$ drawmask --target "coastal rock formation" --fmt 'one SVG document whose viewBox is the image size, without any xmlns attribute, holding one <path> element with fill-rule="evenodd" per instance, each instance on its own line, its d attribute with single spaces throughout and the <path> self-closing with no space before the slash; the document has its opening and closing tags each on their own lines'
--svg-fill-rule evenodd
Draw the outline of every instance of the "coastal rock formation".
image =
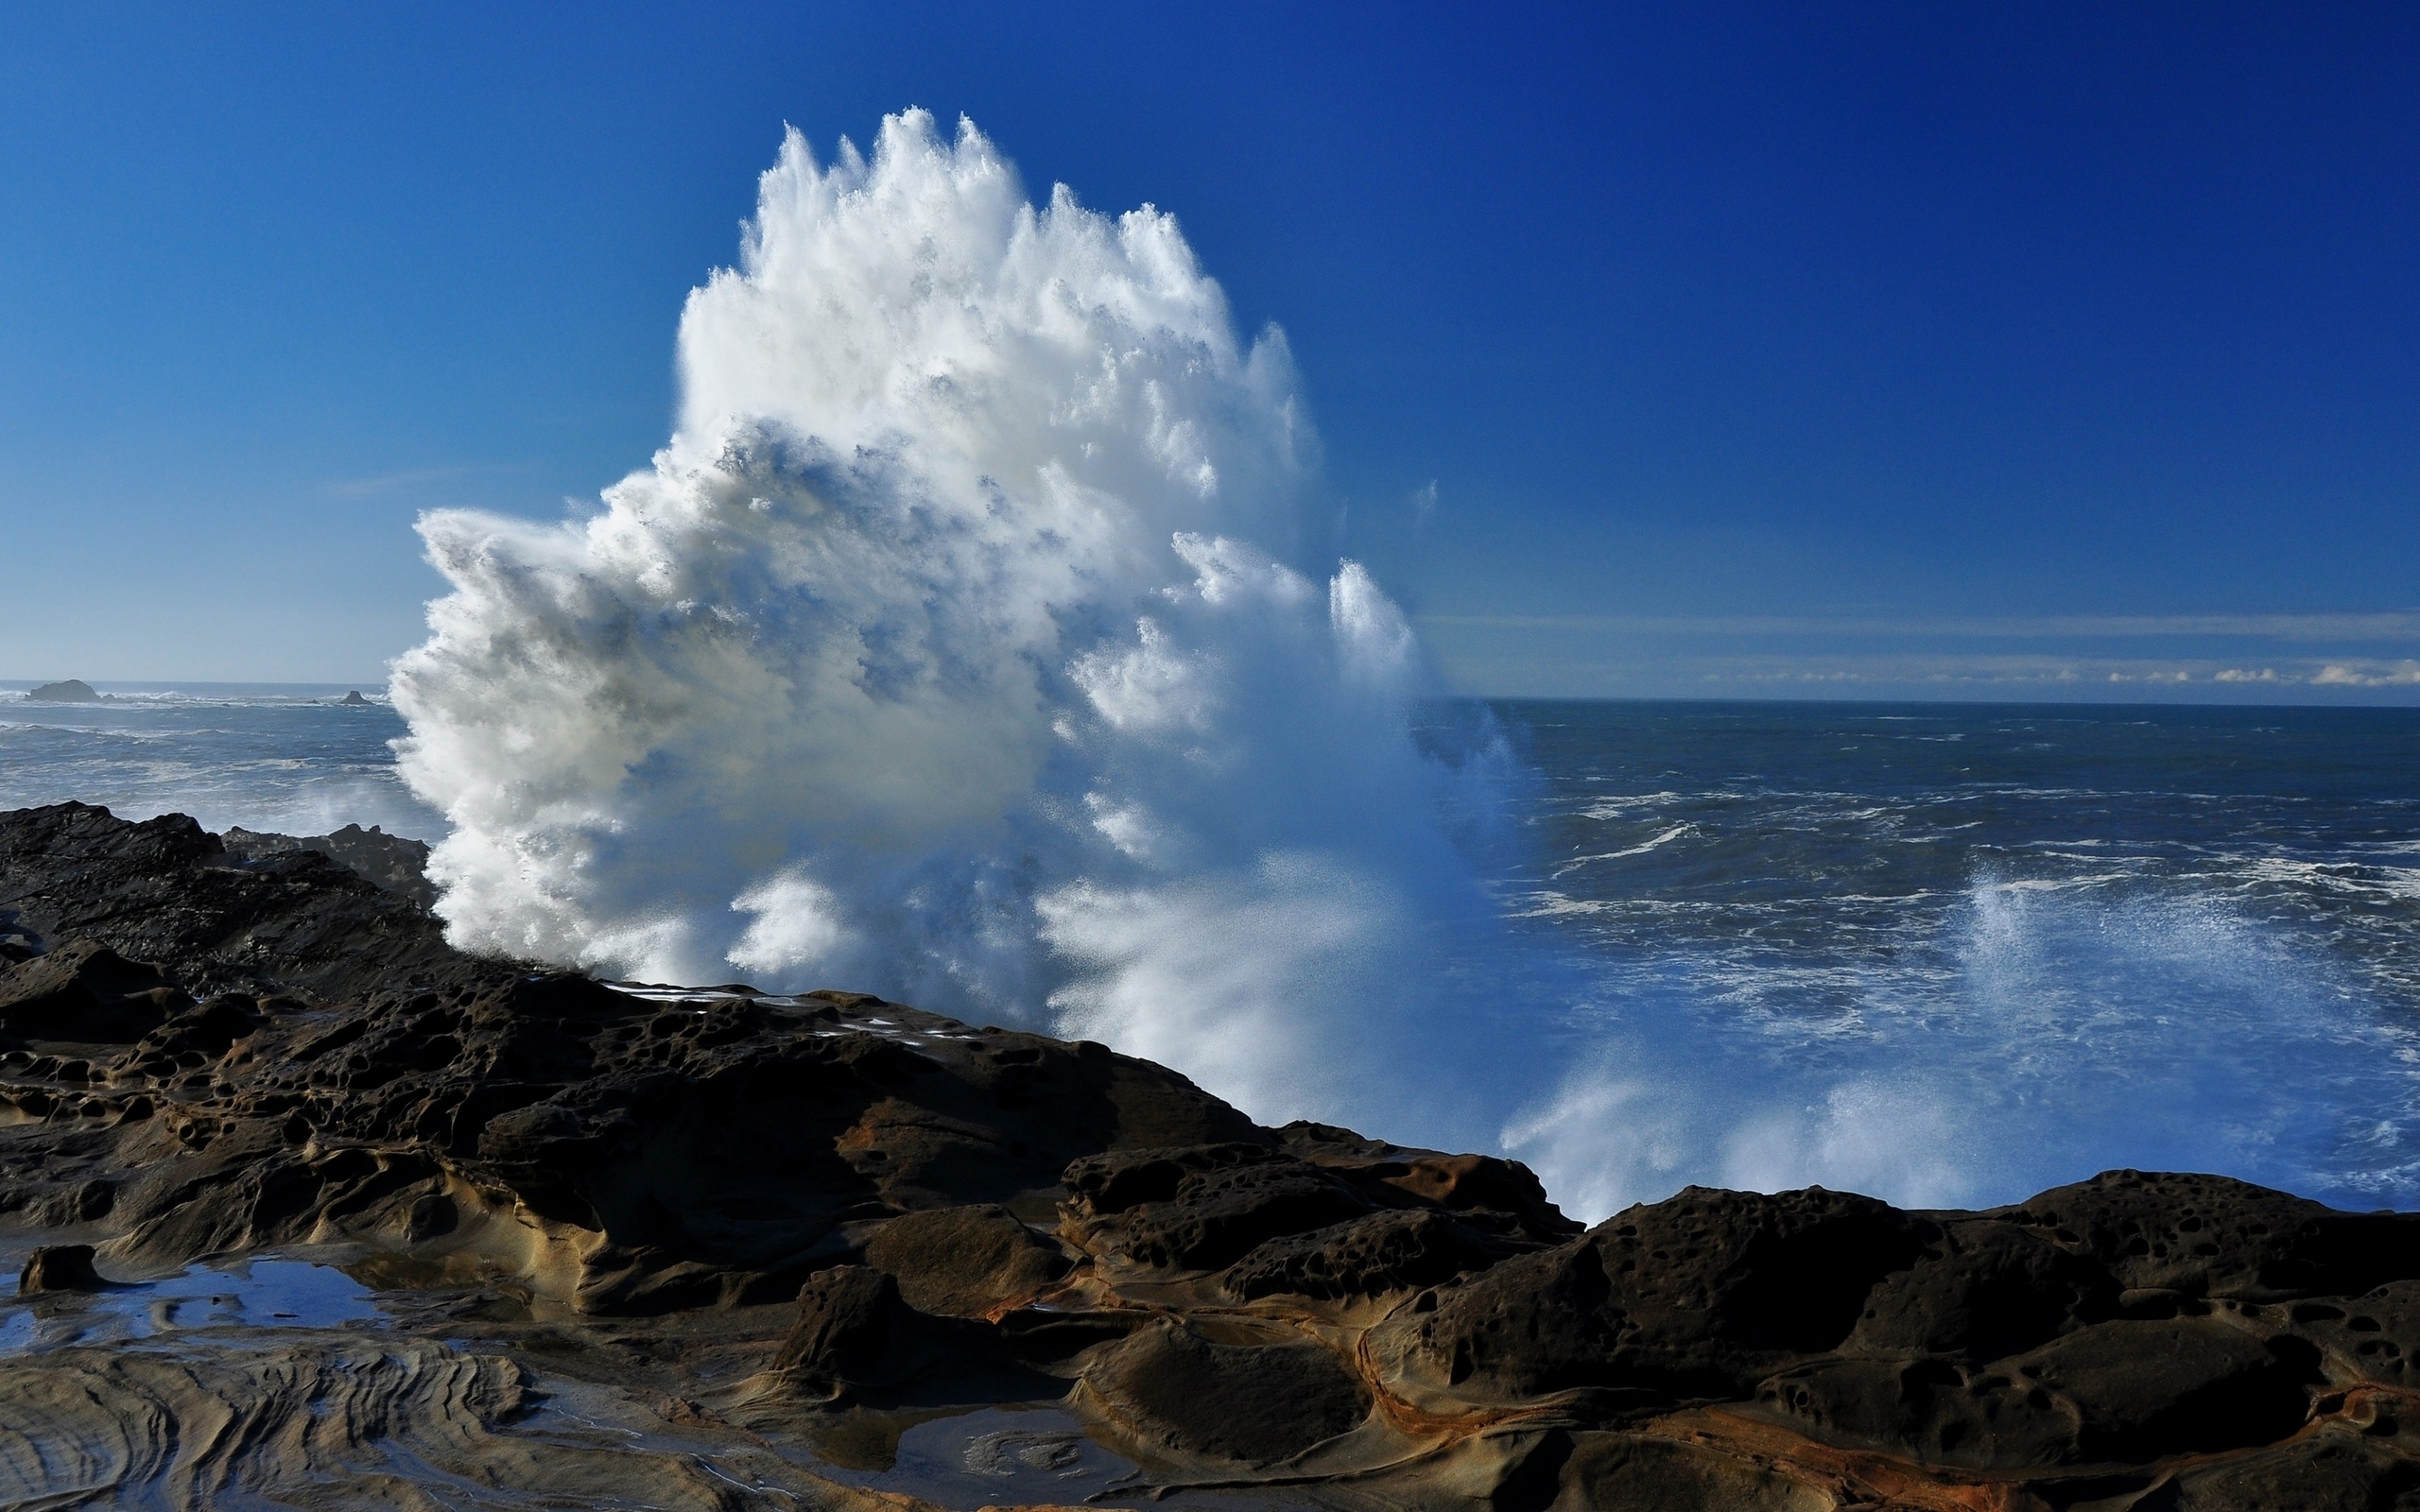
<svg viewBox="0 0 2420 1512">
<path fill-rule="evenodd" d="M 381 888 L 414 901 L 425 908 L 434 908 L 439 894 L 425 875 L 430 847 L 424 842 L 384 833 L 381 827 L 349 824 L 325 835 L 297 836 L 231 828 L 219 836 L 229 854 L 243 858 L 264 860 L 299 851 L 309 851 L 323 855 Z"/>
<path fill-rule="evenodd" d="M 32 1344 L 0 1354 L 0 1501 L 101 1496 L 197 1504 L 215 1485 L 267 1504 L 337 1504 L 337 1486 L 378 1486 L 377 1501 L 508 1506 L 607 1495 L 665 1505 L 906 1506 L 1179 1496 L 1198 1504 L 1456 1507 L 2178 1509 L 2420 1507 L 2420 1216 L 2350 1213 L 2217 1177 L 2113 1172 L 1988 1212 L 1907 1211 L 1849 1193 L 1686 1191 L 1582 1230 L 1516 1162 L 1401 1147 L 1323 1125 L 1262 1127 L 1171 1071 L 1089 1044 L 959 1022 L 861 995 L 616 984 L 453 952 L 428 911 L 320 852 L 68 804 L 0 816 L 0 1220 L 18 1246 Z M 182 1267 L 266 1254 L 325 1259 L 378 1291 L 385 1323 L 337 1330 L 228 1322 L 184 1331 L 175 1350 L 111 1351 L 100 1320 Z"/>
<path fill-rule="evenodd" d="M 899 1502 L 824 1481 L 731 1434 L 700 1437 L 685 1453 L 644 1452 L 631 1447 L 664 1418 L 617 1394 L 561 1382 L 543 1391 L 529 1371 L 499 1354 L 468 1355 L 434 1340 L 296 1332 L 268 1346 L 243 1349 L 125 1350 L 72 1347 L 0 1366 L 0 1506 L 136 1505 L 178 1507 L 494 1507 L 633 1506 L 711 1512 L 744 1506 L 816 1509 L 820 1512 L 908 1512 Z"/>
<path fill-rule="evenodd" d="M 95 806 L 69 803 L 0 816 L 0 939 L 21 954 L 46 953 L 82 938 L 161 971 L 197 998 L 223 992 L 333 1004 L 362 1001 L 375 992 L 510 979 L 511 968 L 464 957 L 445 943 L 441 923 L 421 908 L 307 849 L 251 859 L 180 815 L 130 824 Z"/>
<path fill-rule="evenodd" d="M 101 1291 L 106 1285 L 94 1267 L 94 1246 L 87 1245 L 64 1245 L 37 1248 L 26 1260 L 19 1276 L 18 1294 L 23 1297 L 60 1291 L 84 1292 Z"/>
<path fill-rule="evenodd" d="M 109 700 L 82 680 L 72 679 L 40 685 L 28 692 L 26 697 L 34 701 L 73 703 L 95 703 Z"/>
</svg>

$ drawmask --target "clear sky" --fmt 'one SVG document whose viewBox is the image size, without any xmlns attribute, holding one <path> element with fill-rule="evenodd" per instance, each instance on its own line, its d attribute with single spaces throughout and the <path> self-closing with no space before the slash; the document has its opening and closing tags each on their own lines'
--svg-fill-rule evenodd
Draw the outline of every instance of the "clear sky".
<svg viewBox="0 0 2420 1512">
<path fill-rule="evenodd" d="M 786 121 L 825 155 L 908 103 L 976 119 L 1042 193 L 1064 180 L 1093 207 L 1172 210 L 1248 326 L 1284 326 L 1312 397 L 1337 542 L 1413 609 L 1449 679 L 1483 693 L 2420 699 L 2420 6 L 1621 5 L 215 7 L 26 3 L 0 9 L 0 677 L 377 679 L 439 587 L 409 529 L 418 509 L 456 503 L 552 517 L 647 459 L 669 430 L 672 339 L 683 295 L 734 249 Z"/>
</svg>

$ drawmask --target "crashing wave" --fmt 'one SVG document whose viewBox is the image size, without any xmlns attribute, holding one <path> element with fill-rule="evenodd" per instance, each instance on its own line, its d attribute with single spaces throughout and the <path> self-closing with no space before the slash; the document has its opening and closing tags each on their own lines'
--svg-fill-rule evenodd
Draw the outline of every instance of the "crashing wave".
<svg viewBox="0 0 2420 1512">
<path fill-rule="evenodd" d="M 587 518 L 549 525 L 454 509 L 421 522 L 430 558 L 453 587 L 430 610 L 431 637 L 394 666 L 405 779 L 455 826 L 431 863 L 458 942 L 656 979 L 862 988 L 975 1016 L 1038 1019 L 1174 1062 L 1259 1116 L 1354 1117 L 1391 1102 L 1390 1127 L 1448 1137 L 1435 1117 L 1405 1118 L 1383 1042 L 1461 1032 L 1422 1000 L 1420 955 L 1436 926 L 1485 916 L 1447 832 L 1460 785 L 1485 776 L 1422 752 L 1410 728 L 1422 661 L 1404 617 L 1360 566 L 1305 560 L 1296 532 L 1315 447 L 1282 333 L 1245 340 L 1170 216 L 1148 207 L 1113 217 L 1083 208 L 1063 185 L 1035 208 L 1007 160 L 968 122 L 947 142 L 923 112 L 886 118 L 869 160 L 848 145 L 824 167 L 794 131 L 764 180 L 739 261 L 690 295 L 680 331 L 681 413 L 672 440 Z"/>
</svg>

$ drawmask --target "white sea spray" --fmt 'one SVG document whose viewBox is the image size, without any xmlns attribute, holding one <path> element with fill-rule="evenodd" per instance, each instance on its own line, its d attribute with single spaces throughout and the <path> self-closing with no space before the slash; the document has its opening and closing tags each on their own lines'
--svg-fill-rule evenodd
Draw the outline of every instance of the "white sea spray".
<svg viewBox="0 0 2420 1512">
<path fill-rule="evenodd" d="M 652 466 L 608 489 L 596 514 L 554 525 L 447 510 L 421 523 L 429 556 L 453 587 L 430 610 L 431 637 L 394 666 L 405 779 L 454 826 L 432 861 L 458 942 L 655 979 L 861 988 L 977 1017 L 1045 1022 L 1172 1062 L 1258 1115 L 1377 1118 L 1407 1133 L 1479 1137 L 1452 1096 L 1404 1097 L 1420 1042 L 1461 1039 L 1424 969 L 1426 943 L 1447 922 L 1487 928 L 1478 893 L 1446 832 L 1463 771 L 1415 747 L 1409 722 L 1423 666 L 1407 621 L 1360 566 L 1305 558 L 1295 527 L 1315 449 L 1282 333 L 1244 339 L 1171 218 L 1148 207 L 1114 217 L 1084 209 L 1064 187 L 1030 206 L 1009 163 L 968 123 L 949 142 L 917 112 L 886 119 L 869 160 L 847 146 L 824 167 L 793 131 L 765 180 L 739 263 L 692 293 L 680 330 L 680 421 Z"/>
</svg>

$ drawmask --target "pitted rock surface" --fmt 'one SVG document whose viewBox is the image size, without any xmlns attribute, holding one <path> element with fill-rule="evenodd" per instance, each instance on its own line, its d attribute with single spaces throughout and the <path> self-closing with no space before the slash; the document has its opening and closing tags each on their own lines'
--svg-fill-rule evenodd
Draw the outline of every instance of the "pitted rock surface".
<svg viewBox="0 0 2420 1512">
<path fill-rule="evenodd" d="M 1402 1147 L 1321 1124 L 1262 1127 L 1173 1072 L 1089 1044 L 959 1022 L 858 994 L 642 987 L 454 952 L 426 910 L 314 852 L 233 850 L 183 818 L 128 824 L 85 805 L 0 815 L 0 1212 L 43 1339 L 180 1266 L 300 1254 L 339 1261 L 381 1289 L 391 1339 L 194 1334 L 173 1353 L 44 1347 L 0 1370 L 10 1404 L 51 1415 L 61 1442 L 221 1445 L 224 1464 L 129 1457 L 136 1502 L 206 1472 L 302 1503 L 374 1461 L 401 1502 L 521 1506 L 503 1493 L 412 1489 L 413 1465 L 495 1464 L 506 1480 L 611 1473 L 561 1434 L 516 1426 L 557 1394 L 630 1438 L 634 1485 L 672 1504 L 755 1504 L 699 1466 L 741 1464 L 795 1505 L 907 1506 L 797 1469 L 887 1464 L 904 1429 L 993 1404 L 1046 1406 L 1073 1418 L 1144 1493 L 1342 1508 L 2420 1508 L 2420 1218 L 2344 1212 L 2220 1177 L 2113 1171 L 1990 1212 L 1907 1212 L 1850 1193 L 1686 1191 L 1581 1230 L 1514 1161 Z M 352 1380 L 360 1410 L 313 1418 L 310 1391 Z M 12 1494 L 90 1497 L 91 1486 L 26 1487 L 26 1458 L 5 1466 Z"/>
</svg>

